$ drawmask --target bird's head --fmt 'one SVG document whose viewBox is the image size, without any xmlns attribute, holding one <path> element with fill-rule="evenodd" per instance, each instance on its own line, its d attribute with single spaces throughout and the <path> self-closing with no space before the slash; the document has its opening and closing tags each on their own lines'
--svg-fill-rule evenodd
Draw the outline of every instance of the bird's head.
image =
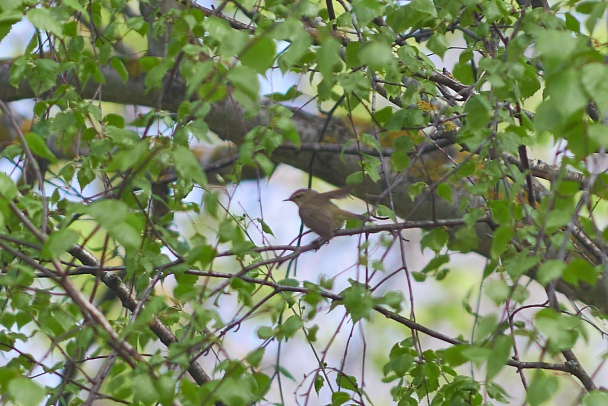
<svg viewBox="0 0 608 406">
<path fill-rule="evenodd" d="M 313 198 L 319 194 L 318 192 L 312 189 L 300 189 L 296 191 L 288 198 L 283 201 L 290 201 L 296 203 L 299 207 L 299 205 L 308 201 Z"/>
</svg>

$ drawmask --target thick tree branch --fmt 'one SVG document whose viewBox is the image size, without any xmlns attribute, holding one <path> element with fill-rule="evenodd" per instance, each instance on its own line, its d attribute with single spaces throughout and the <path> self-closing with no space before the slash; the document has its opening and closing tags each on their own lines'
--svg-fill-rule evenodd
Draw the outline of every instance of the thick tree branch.
<svg viewBox="0 0 608 406">
<path fill-rule="evenodd" d="M 113 290 L 121 301 L 124 307 L 132 311 L 139 306 L 139 302 L 128 287 L 124 284 L 119 276 L 112 272 L 100 269 L 99 261 L 89 252 L 80 246 L 74 246 L 69 252 L 83 264 L 88 267 L 90 274 L 100 278 L 109 289 Z M 158 317 L 154 317 L 148 325 L 154 334 L 168 347 L 172 344 L 177 342 L 177 339 L 173 333 Z M 210 381 L 210 377 L 205 372 L 199 364 L 195 361 L 190 364 L 188 371 L 195 381 L 200 385 Z"/>
</svg>

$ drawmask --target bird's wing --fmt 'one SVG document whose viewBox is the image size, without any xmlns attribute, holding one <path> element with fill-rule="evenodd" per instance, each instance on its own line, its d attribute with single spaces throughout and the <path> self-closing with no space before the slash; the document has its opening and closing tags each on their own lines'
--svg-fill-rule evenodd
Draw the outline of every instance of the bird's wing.
<svg viewBox="0 0 608 406">
<path fill-rule="evenodd" d="M 300 207 L 299 213 L 304 225 L 317 234 L 325 238 L 332 238 L 334 234 L 334 221 L 330 213 L 324 210 L 313 209 L 305 207 Z"/>
<path fill-rule="evenodd" d="M 336 222 L 351 220 L 353 220 L 368 221 L 370 217 L 368 213 L 358 214 L 353 213 L 345 210 L 340 210 L 340 211 L 336 217 Z"/>
<path fill-rule="evenodd" d="M 352 190 L 352 186 L 346 186 L 341 188 L 323 193 L 321 193 L 321 196 L 328 199 L 340 199 L 348 197 L 351 194 Z"/>
</svg>

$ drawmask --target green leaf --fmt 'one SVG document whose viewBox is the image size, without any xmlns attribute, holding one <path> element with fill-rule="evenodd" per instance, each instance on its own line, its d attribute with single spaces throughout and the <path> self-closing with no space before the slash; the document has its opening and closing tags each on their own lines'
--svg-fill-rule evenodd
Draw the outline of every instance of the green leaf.
<svg viewBox="0 0 608 406">
<path fill-rule="evenodd" d="M 498 335 L 495 339 L 492 346 L 492 356 L 488 358 L 487 367 L 487 381 L 491 381 L 503 368 L 506 365 L 510 358 L 513 342 L 511 338 L 503 335 Z"/>
<path fill-rule="evenodd" d="M 227 21 L 219 17 L 215 16 L 210 16 L 204 20 L 204 27 L 207 32 L 218 41 L 221 41 L 225 39 L 230 37 L 233 33 L 232 29 Z"/>
<path fill-rule="evenodd" d="M 129 18 L 126 23 L 126 25 L 128 28 L 133 30 L 139 34 L 139 35 L 144 36 L 149 32 L 149 27 L 150 27 L 143 17 L 138 16 L 134 16 L 134 17 Z"/>
<path fill-rule="evenodd" d="M 239 160 L 241 164 L 254 166 L 254 159 L 253 161 L 255 146 L 252 141 L 247 141 L 240 145 L 239 154 Z"/>
<path fill-rule="evenodd" d="M 491 251 L 491 258 L 496 259 L 506 250 L 514 234 L 514 229 L 510 226 L 500 226 L 495 230 Z"/>
<path fill-rule="evenodd" d="M 34 154 L 38 156 L 46 159 L 53 163 L 57 162 L 57 159 L 51 151 L 47 146 L 45 141 L 42 137 L 35 133 L 30 132 L 25 135 L 26 144 Z"/>
<path fill-rule="evenodd" d="M 231 83 L 248 97 L 252 101 L 257 101 L 259 92 L 259 81 L 256 72 L 250 68 L 245 66 L 237 66 L 228 71 L 228 77 Z"/>
<path fill-rule="evenodd" d="M 480 95 L 475 95 L 465 104 L 465 113 L 467 113 L 466 122 L 468 127 L 475 129 L 485 128 L 488 124 L 491 118 L 490 111 L 492 111 L 492 107 L 489 102 L 486 96 Z"/>
<path fill-rule="evenodd" d="M 348 393 L 336 391 L 332 393 L 332 401 L 330 405 L 333 406 L 340 406 L 345 403 L 349 401 L 351 397 Z"/>
<path fill-rule="evenodd" d="M 510 286 L 503 280 L 494 279 L 486 282 L 484 286 L 484 293 L 494 301 L 494 303 L 498 305 L 504 303 L 509 296 L 511 292 Z"/>
<path fill-rule="evenodd" d="M 469 348 L 469 345 L 461 344 L 457 345 L 454 345 L 446 349 L 444 353 L 444 357 L 445 361 L 447 361 L 450 366 L 455 367 L 462 365 L 470 360 L 464 352 Z"/>
<path fill-rule="evenodd" d="M 252 376 L 256 384 L 252 389 L 253 395 L 257 398 L 262 399 L 270 389 L 272 381 L 271 377 L 265 374 L 257 372 L 253 372 Z"/>
<path fill-rule="evenodd" d="M 108 125 L 104 129 L 104 133 L 115 143 L 119 146 L 124 147 L 132 147 L 141 142 L 139 135 L 133 131 Z"/>
<path fill-rule="evenodd" d="M 89 206 L 83 209 L 84 212 L 92 216 L 101 226 L 107 230 L 111 237 L 123 245 L 128 249 L 137 249 L 141 244 L 141 232 L 140 228 L 144 224 L 134 224 L 134 218 L 128 213 L 128 207 L 124 202 L 115 200 L 101 200 L 93 203 Z"/>
<path fill-rule="evenodd" d="M 317 374 L 316 376 L 315 374 L 314 387 L 317 394 L 318 395 L 320 390 L 323 388 L 324 384 L 325 381 L 323 376 L 321 374 Z"/>
<path fill-rule="evenodd" d="M 584 395 L 581 401 L 581 406 L 604 406 L 608 404 L 608 393 L 603 391 L 595 390 L 597 391 L 592 391 Z"/>
<path fill-rule="evenodd" d="M 202 187 L 205 187 L 207 182 L 206 177 L 199 162 L 193 154 L 191 150 L 186 147 L 180 145 L 176 145 L 172 152 L 175 169 L 178 175 L 187 179 L 191 179 Z"/>
<path fill-rule="evenodd" d="M 3 8 L 0 14 L 0 26 L 11 26 L 16 23 L 23 19 L 23 12 L 15 9 L 9 10 Z"/>
<path fill-rule="evenodd" d="M 545 285 L 552 281 L 556 280 L 562 276 L 568 265 L 564 261 L 558 260 L 549 260 L 543 263 L 542 263 L 537 272 L 537 279 L 540 284 Z"/>
<path fill-rule="evenodd" d="M 576 317 L 558 313 L 551 309 L 543 309 L 535 315 L 535 327 L 544 335 L 549 339 L 549 343 L 551 347 L 557 350 L 569 349 L 574 346 L 580 334 L 581 324 L 581 320 Z"/>
<path fill-rule="evenodd" d="M 124 83 L 126 83 L 129 77 L 128 71 L 125 65 L 122 61 L 121 59 L 115 57 L 111 59 L 110 63 L 111 65 L 119 75 Z"/>
<path fill-rule="evenodd" d="M 487 393 L 488 391 L 488 396 L 492 399 L 494 399 L 503 404 L 508 404 L 509 402 L 507 399 L 508 393 L 499 385 L 494 382 L 487 382 L 486 387 Z"/>
<path fill-rule="evenodd" d="M 264 95 L 265 98 L 268 98 L 278 102 L 294 100 L 295 99 L 303 94 L 296 86 L 291 86 L 288 90 L 283 93 L 273 93 Z"/>
<path fill-rule="evenodd" d="M 357 95 L 361 99 L 368 99 L 371 90 L 371 86 L 369 82 L 369 78 L 361 71 L 356 72 L 342 73 L 337 76 L 338 84 L 343 88 L 346 93 Z"/>
<path fill-rule="evenodd" d="M 608 130 L 605 125 L 598 123 L 590 123 L 588 129 L 588 140 L 580 140 L 574 137 L 569 137 L 569 146 L 573 146 L 573 143 L 576 142 L 582 144 L 580 149 L 586 152 L 589 151 L 596 151 L 599 147 L 603 147 L 608 145 Z"/>
<path fill-rule="evenodd" d="M 536 48 L 540 55 L 543 62 L 543 68 L 556 66 L 563 62 L 569 61 L 573 53 L 574 53 L 579 49 L 584 49 L 585 47 L 581 47 L 581 40 L 574 37 L 571 32 L 556 30 L 545 30 L 537 32 Z"/>
<path fill-rule="evenodd" d="M 322 75 L 325 79 L 329 79 L 333 77 L 334 72 L 341 71 L 343 63 L 339 53 L 341 47 L 337 40 L 330 37 L 323 42 L 320 48 L 317 52 L 317 66 Z"/>
<path fill-rule="evenodd" d="M 164 84 L 163 79 L 171 67 L 170 62 L 166 61 L 165 63 L 160 63 L 155 66 L 151 67 L 145 76 L 144 83 L 147 91 L 153 88 L 161 88 Z"/>
<path fill-rule="evenodd" d="M 269 110 L 273 115 L 271 120 L 271 124 L 282 137 L 282 138 L 279 142 L 268 147 L 269 152 L 275 149 L 284 141 L 290 141 L 297 147 L 299 147 L 301 143 L 298 131 L 292 119 L 293 113 L 282 105 L 274 104 L 276 105 L 271 106 Z"/>
<path fill-rule="evenodd" d="M 436 32 L 430 37 L 427 45 L 429 49 L 435 53 L 442 59 L 450 44 L 445 35 L 437 32 Z"/>
<path fill-rule="evenodd" d="M 532 268 L 537 265 L 541 258 L 536 255 L 532 255 L 528 249 L 524 249 L 524 250 L 515 254 L 511 257 L 507 258 L 504 262 L 504 267 L 507 273 L 514 279 L 530 270 Z"/>
<path fill-rule="evenodd" d="M 347 44 L 345 54 L 345 61 L 348 68 L 355 68 L 361 66 L 362 63 L 358 56 L 362 45 L 360 42 L 352 42 L 352 41 Z"/>
<path fill-rule="evenodd" d="M 0 193 L 2 197 L 9 201 L 13 199 L 17 196 L 18 191 L 17 187 L 11 178 L 3 172 L 0 172 Z"/>
<path fill-rule="evenodd" d="M 271 228 L 270 227 L 263 219 L 259 218 L 256 219 L 256 220 L 262 227 L 262 231 L 267 234 L 271 235 L 275 236 L 274 235 Z"/>
<path fill-rule="evenodd" d="M 394 61 L 390 45 L 384 42 L 372 42 L 363 46 L 359 52 L 358 56 L 362 64 L 366 65 L 375 70 L 383 70 L 390 66 Z"/>
<path fill-rule="evenodd" d="M 353 0 L 352 2 L 353 12 L 360 27 L 365 27 L 374 19 L 382 16 L 385 7 L 382 2 L 374 0 Z"/>
<path fill-rule="evenodd" d="M 57 131 L 64 131 L 72 129 L 78 125 L 78 121 L 74 112 L 72 111 L 66 111 L 57 113 L 53 119 L 52 124 L 52 128 Z"/>
<path fill-rule="evenodd" d="M 145 404 L 154 404 L 159 400 L 159 395 L 156 390 L 154 383 L 155 382 L 149 375 L 145 374 L 138 374 L 133 380 L 134 396 L 137 402 L 142 402 Z"/>
<path fill-rule="evenodd" d="M 172 405 L 175 397 L 175 393 L 176 381 L 172 377 L 165 375 L 161 375 L 154 383 L 155 389 L 159 396 L 159 401 L 162 406 Z"/>
<path fill-rule="evenodd" d="M 376 208 L 376 212 L 378 216 L 383 217 L 387 217 L 392 221 L 397 223 L 397 219 L 395 214 L 393 210 L 392 210 L 386 206 L 379 204 Z"/>
<path fill-rule="evenodd" d="M 337 376 L 336 377 L 336 383 L 338 386 L 340 388 L 353 391 L 358 391 L 358 386 L 356 377 L 351 375 L 347 375 L 343 373 L 339 372 Z"/>
<path fill-rule="evenodd" d="M 79 183 L 79 185 L 81 189 L 82 190 L 92 182 L 95 178 L 95 174 L 91 168 L 87 165 L 82 165 L 77 174 L 77 179 Z"/>
<path fill-rule="evenodd" d="M 565 71 L 561 71 L 547 77 L 545 83 L 546 88 L 545 91 L 552 99 L 557 101 L 568 100 L 567 103 L 560 102 L 556 105 L 558 109 L 564 117 L 568 117 L 586 106 L 588 101 L 587 97 L 580 82 L 581 71 L 577 69 L 570 69 Z"/>
<path fill-rule="evenodd" d="M 492 212 L 493 219 L 497 224 L 502 225 L 510 226 L 513 221 L 513 217 L 511 211 L 510 202 L 506 200 L 492 200 L 487 203 Z"/>
<path fill-rule="evenodd" d="M 499 324 L 496 314 L 491 313 L 479 319 L 477 328 L 475 331 L 475 341 L 485 341 L 487 338 L 495 335 Z"/>
<path fill-rule="evenodd" d="M 391 164 L 394 170 L 398 172 L 403 170 L 409 167 L 411 162 L 409 155 L 415 143 L 408 137 L 399 137 L 394 140 L 394 151 L 391 157 Z"/>
<path fill-rule="evenodd" d="M 264 154 L 260 153 L 257 153 L 254 158 L 255 160 L 266 176 L 270 177 L 275 169 L 275 165 L 273 161 Z"/>
<path fill-rule="evenodd" d="M 273 337 L 274 337 L 274 332 L 272 328 L 266 326 L 262 326 L 257 329 L 256 333 L 258 337 L 259 338 L 263 340 L 267 340 Z"/>
<path fill-rule="evenodd" d="M 466 227 L 461 227 L 455 232 L 454 237 L 452 241 L 450 241 L 450 249 L 454 249 L 459 251 L 462 253 L 467 253 L 473 251 L 478 248 L 479 244 L 479 237 L 474 229 Z"/>
<path fill-rule="evenodd" d="M 259 365 L 263 358 L 265 352 L 265 348 L 257 348 L 248 354 L 246 357 L 247 362 L 252 366 L 255 367 L 259 366 Z"/>
<path fill-rule="evenodd" d="M 421 272 L 425 274 L 438 270 L 440 267 L 450 262 L 450 257 L 451 256 L 443 254 L 445 255 L 437 255 L 431 259 L 427 265 L 423 268 Z"/>
<path fill-rule="evenodd" d="M 398 291 L 390 291 L 386 293 L 376 301 L 380 304 L 386 305 L 390 307 L 397 312 L 400 312 L 402 308 L 401 304 L 403 303 L 404 299 L 402 292 Z"/>
<path fill-rule="evenodd" d="M 63 4 L 70 7 L 76 11 L 86 14 L 87 12 L 85 8 L 80 4 L 78 0 L 62 0 L 62 4 Z"/>
<path fill-rule="evenodd" d="M 565 20 L 566 28 L 571 31 L 575 33 L 580 33 L 580 21 L 569 12 L 565 12 Z"/>
<path fill-rule="evenodd" d="M 210 245 L 206 244 L 196 244 L 191 250 L 186 258 L 186 262 L 191 265 L 199 262 L 200 267 L 204 267 L 210 264 L 216 256 L 217 254 L 216 250 Z"/>
<path fill-rule="evenodd" d="M 390 355 L 390 362 L 385 365 L 384 370 L 386 376 L 390 369 L 398 376 L 402 377 L 406 375 L 416 364 L 416 360 L 408 348 L 404 348 L 398 344 L 395 344 L 392 349 Z"/>
<path fill-rule="evenodd" d="M 553 398 L 557 392 L 559 385 L 557 377 L 553 375 L 550 375 L 541 370 L 537 370 L 527 391 L 526 398 L 530 406 L 535 406 L 543 404 Z"/>
<path fill-rule="evenodd" d="M 438 196 L 442 197 L 445 200 L 450 203 L 452 203 L 453 199 L 452 198 L 453 194 L 452 193 L 452 187 L 446 183 L 440 183 L 437 187 L 436 191 L 437 191 Z"/>
<path fill-rule="evenodd" d="M 10 32 L 14 24 L 19 23 L 23 18 L 23 13 L 19 10 L 8 10 L 4 9 L 0 14 L 0 40 L 6 37 Z"/>
<path fill-rule="evenodd" d="M 33 381 L 34 380 L 22 377 L 18 377 L 9 381 L 7 389 L 15 403 L 21 406 L 38 406 L 45 396 L 45 390 Z"/>
<path fill-rule="evenodd" d="M 454 77 L 465 85 L 473 85 L 475 82 L 475 80 L 473 68 L 467 60 L 466 62 L 460 62 L 455 65 L 452 71 Z"/>
<path fill-rule="evenodd" d="M 487 361 L 492 355 L 492 351 L 490 348 L 471 346 L 463 349 L 461 355 L 469 361 L 471 361 L 480 364 Z"/>
<path fill-rule="evenodd" d="M 125 120 L 123 116 L 118 114 L 113 113 L 109 113 L 104 116 L 103 121 L 108 125 L 110 125 L 119 128 L 124 128 L 125 124 Z"/>
<path fill-rule="evenodd" d="M 438 254 L 443 248 L 445 248 L 449 240 L 449 236 L 445 229 L 439 227 L 430 231 L 425 235 L 423 237 L 421 241 L 421 249 L 429 248 Z"/>
<path fill-rule="evenodd" d="M 298 331 L 303 327 L 303 323 L 300 317 L 296 315 L 292 315 L 281 325 L 279 329 L 279 333 L 277 334 L 277 338 L 282 339 L 286 339 L 291 337 Z"/>
<path fill-rule="evenodd" d="M 501 1 L 485 1 L 480 5 L 482 6 L 483 14 L 487 22 L 492 23 L 496 22 L 496 21 L 504 16 L 506 18 L 507 12 L 504 6 Z"/>
<path fill-rule="evenodd" d="M 601 19 L 605 12 L 607 5 L 603 2 L 581 2 L 577 8 L 577 12 L 585 8 L 589 8 L 588 12 L 584 13 L 589 15 L 585 22 L 585 26 L 588 32 L 593 33 L 596 27 L 597 22 Z"/>
<path fill-rule="evenodd" d="M 26 16 L 35 27 L 48 32 L 54 35 L 59 36 L 63 36 L 63 31 L 62 24 L 50 13 L 48 9 L 42 8 L 31 8 L 27 11 Z"/>
<path fill-rule="evenodd" d="M 413 200 L 421 193 L 425 190 L 428 190 L 428 185 L 424 182 L 415 182 L 409 186 L 407 192 L 409 197 Z"/>
<path fill-rule="evenodd" d="M 38 94 L 45 92 L 56 86 L 57 75 L 59 67 L 59 64 L 53 60 L 44 58 L 42 59 L 37 59 L 33 61 L 33 66 L 28 71 L 27 79 L 28 79 L 33 90 Z"/>
<path fill-rule="evenodd" d="M 218 219 L 219 198 L 217 192 L 206 191 L 203 196 L 204 205 L 205 209 L 212 217 Z"/>
<path fill-rule="evenodd" d="M 313 60 L 314 56 L 310 49 L 312 42 L 312 36 L 304 34 L 304 28 L 301 22 L 293 18 L 287 18 L 283 24 L 279 24 L 276 26 L 275 33 L 280 37 L 276 39 L 285 39 L 290 38 L 290 43 L 286 50 L 279 55 L 278 64 L 282 73 L 286 73 L 288 71 L 295 65 L 299 64 L 304 60 L 308 61 Z"/>
<path fill-rule="evenodd" d="M 364 173 L 360 171 L 358 171 L 352 173 L 348 175 L 346 179 L 346 183 L 349 185 L 356 185 L 362 183 L 364 180 Z"/>
<path fill-rule="evenodd" d="M 414 28 L 419 28 L 427 24 L 433 24 L 432 20 L 438 16 L 434 4 L 429 0 L 414 0 L 403 7 L 404 24 L 408 27 Z"/>
<path fill-rule="evenodd" d="M 563 273 L 562 278 L 567 282 L 575 286 L 581 281 L 593 286 L 597 285 L 597 280 L 600 273 L 596 272 L 596 269 L 587 261 L 580 258 L 574 258 L 567 266 Z"/>
<path fill-rule="evenodd" d="M 246 49 L 240 58 L 242 64 L 251 68 L 261 74 L 263 74 L 271 67 L 276 56 L 276 43 L 270 38 L 266 37 L 262 37 L 253 40 L 253 43 L 248 47 Z"/>
<path fill-rule="evenodd" d="M 67 229 L 63 229 L 51 233 L 43 245 L 41 252 L 41 256 L 46 259 L 55 259 L 68 250 L 78 241 L 79 235 L 75 231 Z"/>
<path fill-rule="evenodd" d="M 242 52 L 247 52 L 246 46 L 251 40 L 251 36 L 247 32 L 238 30 L 233 30 L 231 27 L 229 33 L 229 38 L 221 41 L 218 49 L 219 55 L 225 58 L 233 58 L 238 55 Z"/>
<path fill-rule="evenodd" d="M 288 370 L 281 366 L 278 367 L 280 374 L 295 382 L 296 381 L 292 374 L 291 374 Z"/>
<path fill-rule="evenodd" d="M 142 56 L 138 61 L 141 68 L 146 73 L 150 71 L 161 63 L 161 59 L 157 57 L 149 56 Z"/>
<path fill-rule="evenodd" d="M 375 303 L 371 295 L 371 293 L 365 286 L 355 282 L 353 285 L 342 292 L 341 294 L 343 298 L 343 304 L 350 315 L 354 323 L 364 318 L 369 319 Z"/>
</svg>

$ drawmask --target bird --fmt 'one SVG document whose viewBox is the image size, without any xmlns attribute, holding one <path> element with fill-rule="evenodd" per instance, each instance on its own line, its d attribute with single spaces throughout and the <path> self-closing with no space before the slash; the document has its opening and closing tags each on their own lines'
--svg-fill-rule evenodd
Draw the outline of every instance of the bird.
<svg viewBox="0 0 608 406">
<path fill-rule="evenodd" d="M 283 201 L 290 201 L 296 204 L 299 209 L 299 215 L 305 226 L 320 236 L 326 239 L 330 239 L 335 235 L 335 231 L 343 226 L 346 220 L 357 220 L 366 221 L 370 217 L 366 214 L 357 214 L 341 209 L 330 200 L 335 199 L 339 199 L 347 197 L 351 192 L 351 187 L 347 186 L 342 188 L 322 193 L 312 189 L 300 189 L 295 191 L 289 198 Z"/>
</svg>

